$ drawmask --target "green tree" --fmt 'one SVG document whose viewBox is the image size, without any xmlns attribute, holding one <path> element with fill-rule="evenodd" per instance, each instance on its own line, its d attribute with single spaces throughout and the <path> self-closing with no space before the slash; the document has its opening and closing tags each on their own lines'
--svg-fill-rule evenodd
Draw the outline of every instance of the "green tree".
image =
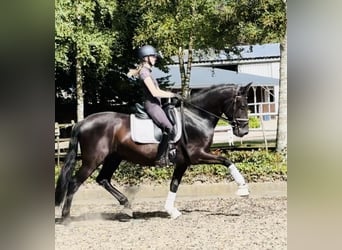
<svg viewBox="0 0 342 250">
<path fill-rule="evenodd" d="M 277 141 L 276 151 L 280 152 L 287 148 L 287 38 L 286 15 L 286 0 L 270 0 L 256 1 L 242 0 L 240 1 L 235 1 L 232 21 L 233 20 L 238 25 L 234 26 L 239 28 L 241 32 L 237 32 L 240 42 L 250 44 L 276 42 L 280 42 L 280 54 L 281 56 L 280 67 L 279 104 L 277 134 L 276 142 Z"/>
<path fill-rule="evenodd" d="M 182 84 L 182 95 L 187 97 L 189 88 L 193 50 L 203 49 L 206 50 L 212 48 L 219 50 L 222 49 L 238 52 L 235 46 L 245 44 L 250 45 L 277 42 L 281 42 L 281 69 L 280 76 L 281 80 L 280 87 L 279 119 L 277 137 L 277 151 L 286 147 L 286 137 L 287 133 L 286 126 L 286 114 L 287 110 L 286 103 L 287 96 L 286 55 L 287 42 L 286 35 L 286 0 L 225 0 L 219 1 L 207 0 L 186 0 L 182 1 L 168 0 L 147 1 L 145 0 L 135 0 L 134 5 L 141 10 L 142 16 L 134 38 L 136 47 L 148 42 L 158 47 L 164 54 L 167 58 L 173 55 L 178 55 L 180 73 Z M 188 51 L 186 59 L 184 61 L 184 50 Z"/>
<path fill-rule="evenodd" d="M 142 0 L 135 0 L 134 4 L 142 13 L 140 22 L 136 30 L 134 39 L 136 47 L 146 44 L 152 44 L 161 50 L 165 59 L 171 62 L 170 57 L 176 55 L 178 56 L 180 73 L 182 81 L 182 95 L 187 96 L 189 92 L 189 84 L 191 73 L 191 67 L 194 49 L 206 48 L 210 47 L 209 40 L 206 30 L 209 30 L 211 23 L 208 22 L 209 17 L 215 12 L 216 1 L 210 0 L 198 0 L 194 1 L 190 0 L 179 1 L 167 0 L 148 1 Z M 186 60 L 183 59 L 186 55 Z"/>
<path fill-rule="evenodd" d="M 235 46 L 243 44 L 250 44 L 274 42 L 279 42 L 284 33 L 286 27 L 284 5 L 281 0 L 250 1 L 251 0 L 227 1 L 201 0 L 186 0 L 182 1 L 166 0 L 149 1 L 141 0 L 135 0 L 134 4 L 142 13 L 140 22 L 134 37 L 136 47 L 140 46 L 147 43 L 154 45 L 160 49 L 165 57 L 169 59 L 174 55 L 178 55 L 179 66 L 182 84 L 182 92 L 183 96 L 187 96 L 188 94 L 192 63 L 194 50 L 202 50 L 215 49 L 217 50 L 230 48 L 231 51 L 236 51 Z"/>
<path fill-rule="evenodd" d="M 111 62 L 112 54 L 112 48 L 117 34 L 112 30 L 113 22 L 113 14 L 116 7 L 116 2 L 104 0 L 91 1 L 71 0 L 55 0 L 55 71 L 60 70 L 66 71 L 74 75 L 77 104 L 77 121 L 84 119 L 84 76 L 86 68 L 95 65 L 96 73 L 101 74 L 108 70 L 107 66 Z"/>
<path fill-rule="evenodd" d="M 238 41 L 249 44 L 279 42 L 280 44 L 280 54 L 281 58 L 280 65 L 279 105 L 278 117 L 277 136 L 276 140 L 277 142 L 276 150 L 279 152 L 287 148 L 287 38 L 286 15 L 286 0 L 267 0 L 259 1 L 241 0 L 239 1 L 232 1 L 235 3 L 229 6 L 233 9 L 229 9 L 229 13 L 233 13 L 230 18 L 239 30 L 239 31 L 234 32 L 238 38 Z"/>
<path fill-rule="evenodd" d="M 254 1 L 246 0 L 185 0 L 181 1 L 169 0 L 160 0 L 152 1 L 140 0 L 124 1 L 120 0 L 114 1 L 100 0 L 96 1 L 64 0 L 55 1 L 56 11 L 56 30 L 55 41 L 56 79 L 63 79 L 58 72 L 62 71 L 68 73 L 75 86 L 78 104 L 77 120 L 83 119 L 83 101 L 84 91 L 88 91 L 92 97 L 100 99 L 111 98 L 116 102 L 127 103 L 135 99 L 138 87 L 134 85 L 128 85 L 124 75 L 132 64 L 134 49 L 144 44 L 154 45 L 162 51 L 167 63 L 173 55 L 178 55 L 182 83 L 182 92 L 184 96 L 188 95 L 189 83 L 191 75 L 191 68 L 194 51 L 214 49 L 219 50 L 224 49 L 236 51 L 235 46 L 245 44 L 258 44 L 284 41 L 286 26 L 286 2 L 281 0 L 259 0 Z M 286 88 L 286 79 L 282 69 L 280 91 Z M 90 84 L 96 83 L 100 84 L 99 88 L 91 89 L 91 86 L 84 86 L 84 81 L 88 79 Z M 109 89 L 114 94 L 114 98 L 108 96 Z M 285 110 L 283 104 L 279 104 L 279 110 Z M 282 45 L 282 56 L 287 47 Z M 286 91 L 282 96 L 286 99 Z M 278 119 L 284 124 L 284 119 Z"/>
</svg>

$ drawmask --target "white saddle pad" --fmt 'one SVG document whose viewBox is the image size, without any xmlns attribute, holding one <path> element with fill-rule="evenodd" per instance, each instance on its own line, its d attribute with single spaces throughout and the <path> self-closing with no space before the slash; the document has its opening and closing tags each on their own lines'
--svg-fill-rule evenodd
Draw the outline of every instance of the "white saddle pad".
<svg viewBox="0 0 342 250">
<path fill-rule="evenodd" d="M 158 128 L 161 132 L 161 129 L 154 125 L 153 121 L 150 119 L 142 119 L 138 118 L 133 114 L 130 115 L 131 136 L 132 140 L 139 143 L 159 143 L 159 141 L 155 138 L 155 134 L 154 130 Z M 176 111 L 176 136 L 171 141 L 171 143 L 176 143 L 181 137 L 182 131 L 180 115 L 177 109 Z"/>
</svg>

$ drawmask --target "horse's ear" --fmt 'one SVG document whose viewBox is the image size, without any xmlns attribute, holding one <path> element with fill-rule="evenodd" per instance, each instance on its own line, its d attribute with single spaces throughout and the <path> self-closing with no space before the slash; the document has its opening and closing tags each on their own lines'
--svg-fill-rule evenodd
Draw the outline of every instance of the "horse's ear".
<svg viewBox="0 0 342 250">
<path fill-rule="evenodd" d="M 248 83 L 247 85 L 240 87 L 240 91 L 239 91 L 241 95 L 247 95 L 249 89 L 253 82 Z"/>
</svg>

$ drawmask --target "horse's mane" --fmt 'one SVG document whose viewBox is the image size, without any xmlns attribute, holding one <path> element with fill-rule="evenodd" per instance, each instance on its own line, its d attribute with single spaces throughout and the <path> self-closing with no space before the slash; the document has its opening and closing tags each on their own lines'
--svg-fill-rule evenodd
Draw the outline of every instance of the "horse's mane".
<svg viewBox="0 0 342 250">
<path fill-rule="evenodd" d="M 236 86 L 235 84 L 219 84 L 217 85 L 213 85 L 209 87 L 200 90 L 200 91 L 196 93 L 190 98 L 191 102 L 199 102 L 204 101 L 204 98 L 207 98 L 214 90 L 215 92 L 219 90 L 228 88 L 232 88 Z"/>
</svg>

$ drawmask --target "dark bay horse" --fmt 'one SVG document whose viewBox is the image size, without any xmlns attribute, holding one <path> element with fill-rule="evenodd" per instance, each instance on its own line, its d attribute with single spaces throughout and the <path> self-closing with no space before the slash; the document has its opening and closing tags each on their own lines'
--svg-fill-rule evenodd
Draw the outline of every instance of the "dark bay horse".
<svg viewBox="0 0 342 250">
<path fill-rule="evenodd" d="M 58 178 L 55 193 L 55 205 L 58 206 L 65 200 L 62 212 L 62 219 L 69 217 L 73 196 L 80 186 L 94 171 L 97 167 L 102 166 L 96 181 L 114 196 L 124 208 L 130 209 L 130 204 L 126 196 L 114 187 L 110 182 L 113 175 L 122 160 L 147 166 L 154 165 L 157 152 L 158 144 L 139 144 L 132 141 L 130 129 L 130 118 L 128 114 L 112 112 L 102 112 L 90 115 L 73 127 L 68 151 L 65 163 Z M 231 174 L 238 185 L 237 195 L 246 196 L 250 193 L 244 179 L 233 163 L 227 158 L 210 153 L 210 147 L 213 141 L 214 129 L 222 114 L 226 116 L 232 126 L 234 135 L 241 137 L 248 133 L 248 110 L 247 95 L 251 82 L 245 86 L 240 86 L 232 84 L 223 84 L 204 89 L 191 97 L 191 99 L 184 101 L 184 130 L 181 140 L 175 144 L 176 150 L 175 166 L 165 207 L 171 218 L 176 218 L 182 214 L 174 206 L 177 189 L 188 166 L 199 164 L 222 164 L 229 168 Z M 82 165 L 73 176 L 74 167 L 75 168 L 78 143 L 80 144 Z"/>
</svg>

